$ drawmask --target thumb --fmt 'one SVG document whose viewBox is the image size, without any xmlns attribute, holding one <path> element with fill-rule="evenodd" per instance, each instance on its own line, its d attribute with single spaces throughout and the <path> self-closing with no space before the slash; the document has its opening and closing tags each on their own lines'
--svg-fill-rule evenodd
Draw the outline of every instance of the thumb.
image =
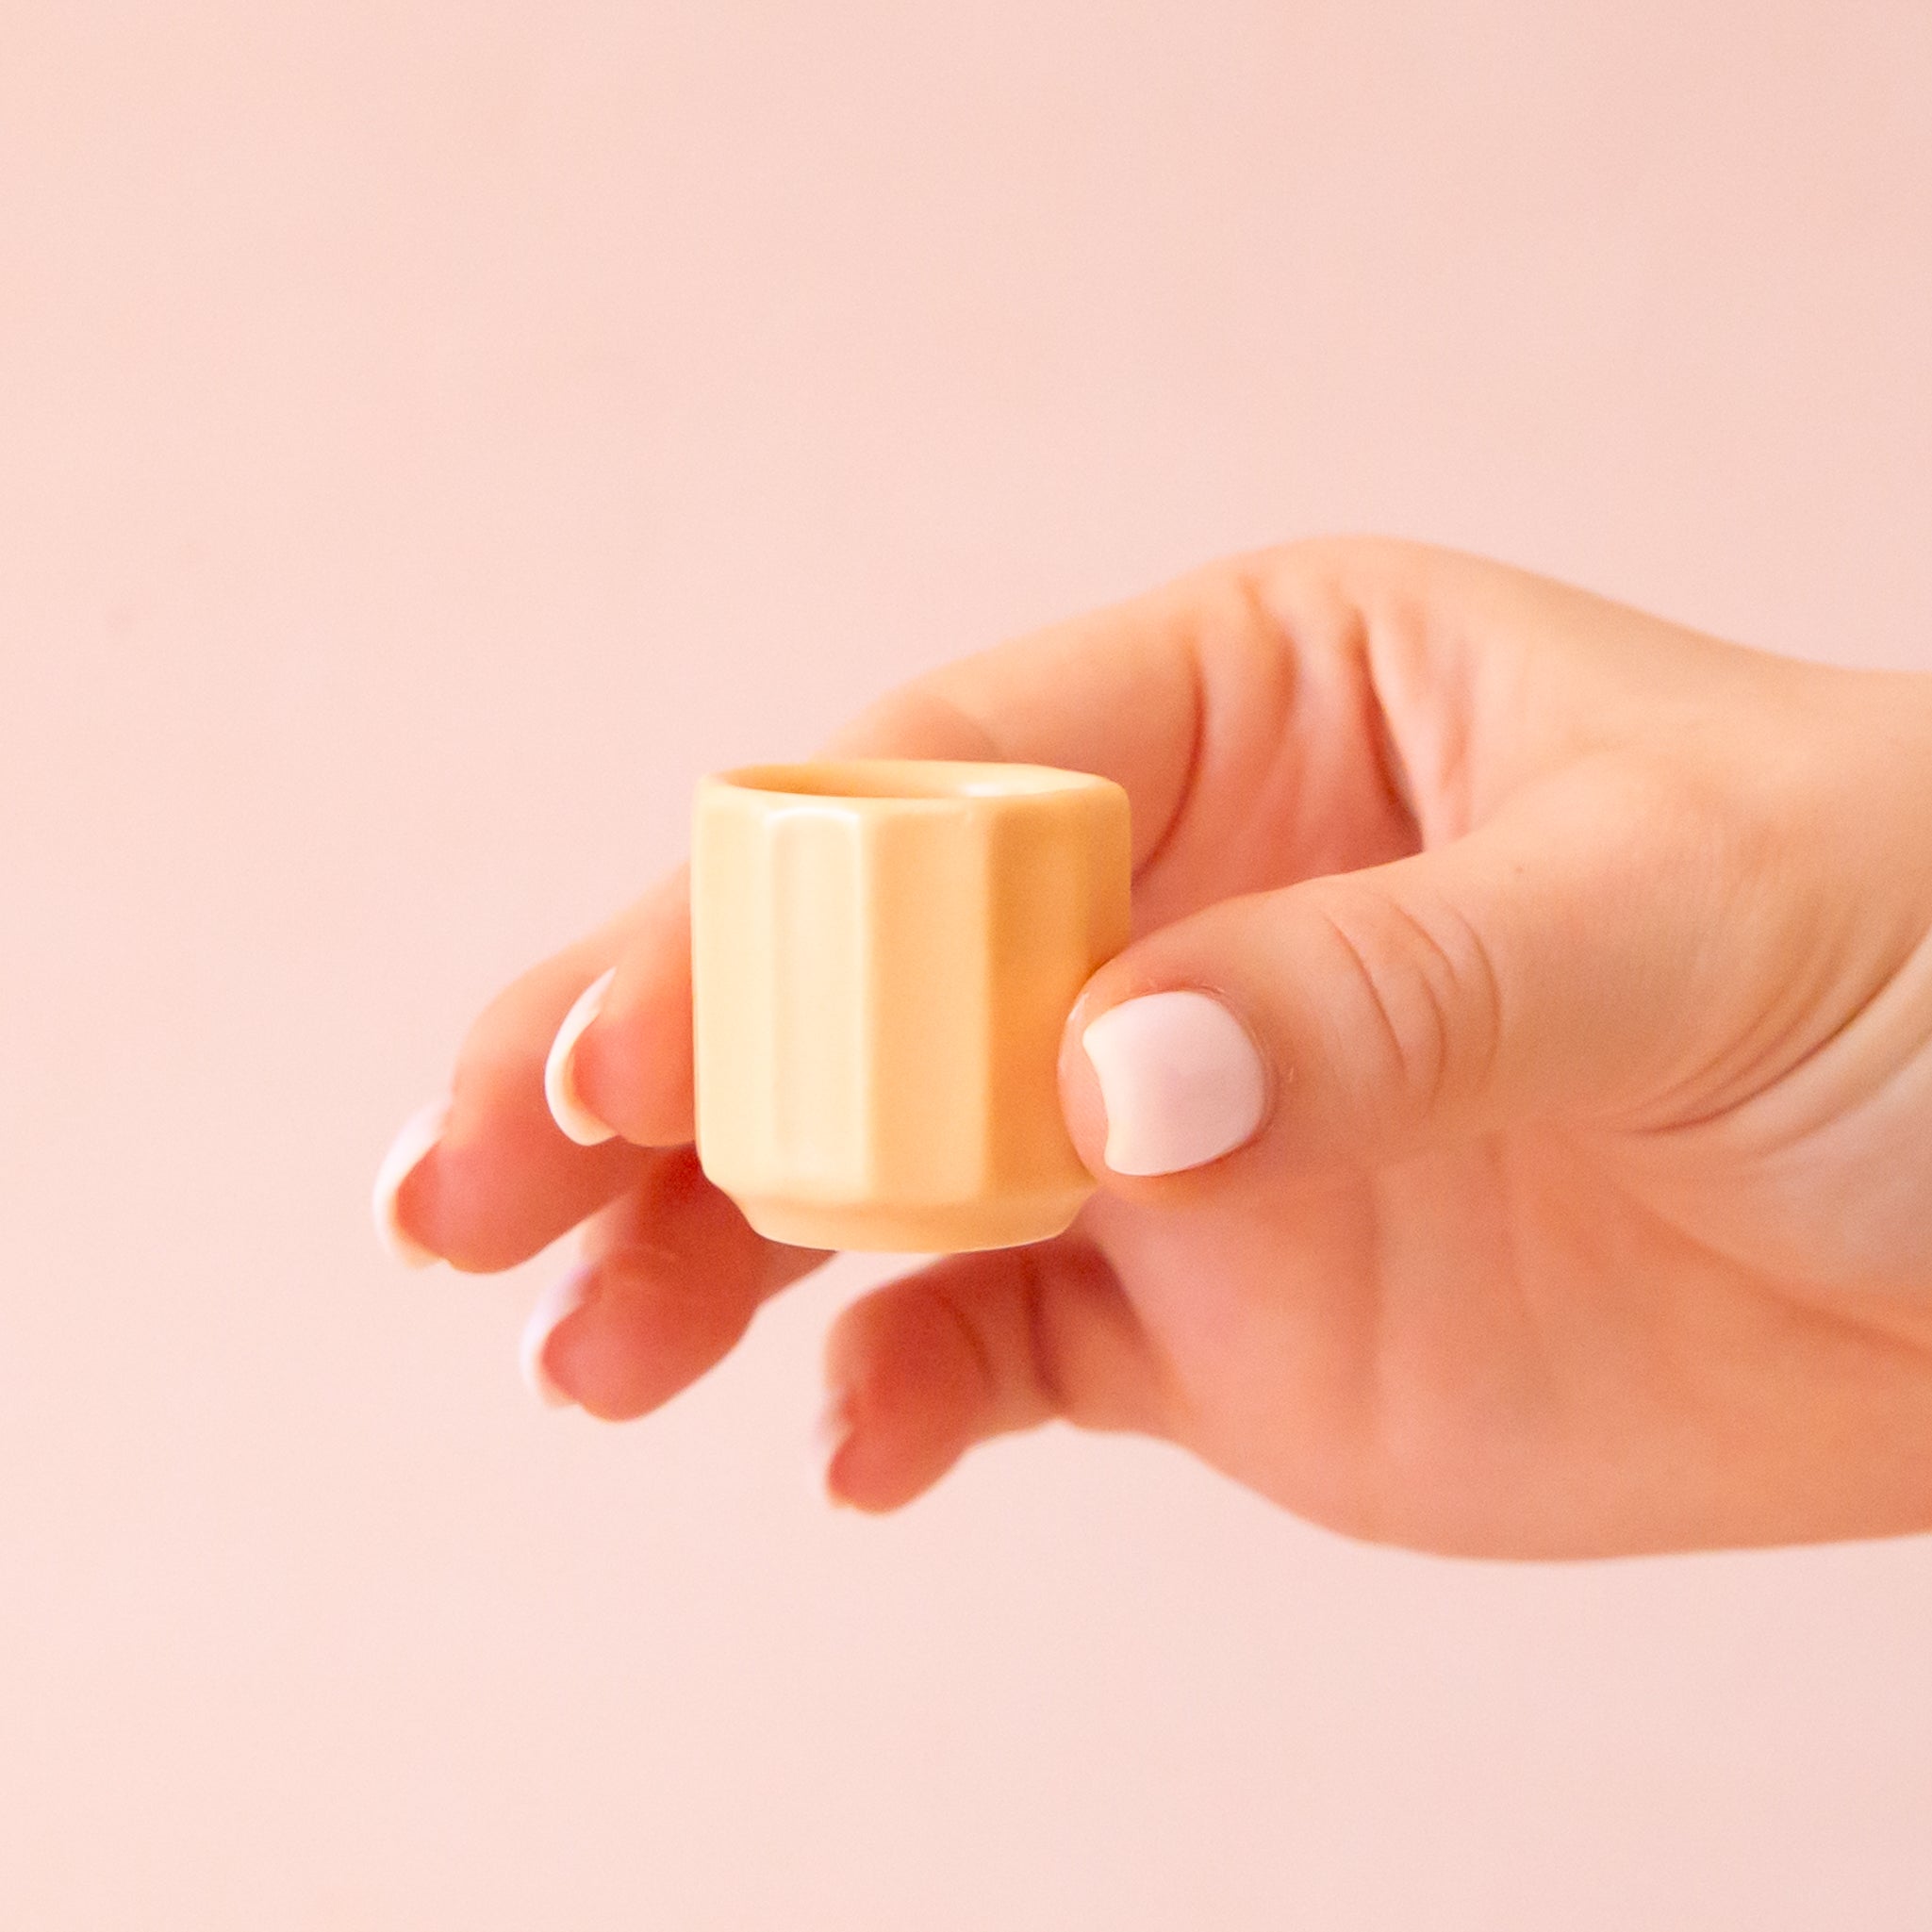
<svg viewBox="0 0 1932 1932">
<path fill-rule="evenodd" d="M 1547 790 L 1450 845 L 1383 865 L 1225 900 L 1149 933 L 1092 976 L 1069 1017 L 1061 1057 L 1063 1099 L 1076 1145 L 1096 1174 L 1151 1177 L 1198 1168 L 1238 1149 L 1243 1172 L 1370 1165 L 1450 1140 L 1539 1118 L 1630 1117 L 1709 1058 L 1691 1035 L 1708 1003 L 1693 983 L 1696 962 L 1707 956 L 1716 880 L 1709 848 L 1643 797 L 1609 798 L 1595 785 Z"/>
</svg>

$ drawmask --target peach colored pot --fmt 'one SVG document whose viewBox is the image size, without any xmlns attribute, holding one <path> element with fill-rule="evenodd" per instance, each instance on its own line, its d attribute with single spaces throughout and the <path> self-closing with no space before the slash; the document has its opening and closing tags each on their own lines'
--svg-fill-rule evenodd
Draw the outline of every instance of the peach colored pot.
<svg viewBox="0 0 1932 1932">
<path fill-rule="evenodd" d="M 1063 1231 L 1095 1184 L 1065 1133 L 1057 1090 L 1057 1050 L 1065 1017 L 1082 983 L 1129 938 L 1131 847 L 1128 796 L 1117 784 L 1091 775 L 1030 765 L 864 760 L 749 767 L 702 779 L 695 797 L 691 876 L 697 1146 L 702 1168 L 768 1238 L 812 1247 L 936 1252 L 1021 1245 Z"/>
</svg>

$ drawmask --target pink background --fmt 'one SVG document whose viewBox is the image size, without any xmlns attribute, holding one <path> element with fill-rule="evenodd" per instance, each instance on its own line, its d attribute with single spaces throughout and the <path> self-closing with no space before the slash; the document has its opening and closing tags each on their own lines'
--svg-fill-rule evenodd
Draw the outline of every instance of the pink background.
<svg viewBox="0 0 1932 1932">
<path fill-rule="evenodd" d="M 885 1524 L 829 1515 L 805 1484 L 818 1333 L 875 1263 L 850 1261 L 771 1309 L 723 1371 L 653 1419 L 620 1430 L 537 1410 L 517 1380 L 514 1337 L 544 1264 L 498 1280 L 404 1274 L 375 1249 L 365 1194 L 392 1127 L 437 1086 L 476 1005 L 679 854 L 690 780 L 718 764 L 792 753 L 913 669 L 1276 535 L 1368 526 L 1483 548 L 1768 646 L 1861 662 L 1932 665 L 1932 18 L 1923 5 L 1179 4 L 975 0 L 969 6 L 8 0 L 0 16 L 0 1923 L 25 1927 L 1527 1928 L 1924 1926 L 1932 1907 L 1932 1543 L 1548 1570 L 1455 1564 L 1352 1546 L 1297 1525 L 1159 1447 L 1049 1434 L 983 1450 L 930 1499 Z"/>
</svg>

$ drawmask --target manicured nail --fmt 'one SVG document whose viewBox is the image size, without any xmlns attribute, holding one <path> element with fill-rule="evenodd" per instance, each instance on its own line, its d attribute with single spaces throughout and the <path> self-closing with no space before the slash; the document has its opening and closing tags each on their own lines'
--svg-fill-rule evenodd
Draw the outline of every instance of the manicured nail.
<svg viewBox="0 0 1932 1932">
<path fill-rule="evenodd" d="M 446 1097 L 425 1105 L 406 1121 L 391 1144 L 379 1167 L 372 1194 L 373 1219 L 378 1236 L 393 1257 L 410 1266 L 421 1268 L 436 1264 L 441 1258 L 413 1238 L 399 1223 L 396 1203 L 400 1187 L 444 1134 L 452 1104 Z"/>
<path fill-rule="evenodd" d="M 565 1017 L 549 1050 L 545 1071 L 545 1092 L 551 1113 L 561 1131 L 573 1141 L 584 1146 L 595 1146 L 615 1137 L 615 1131 L 596 1116 L 583 1101 L 576 1088 L 573 1067 L 573 1054 L 582 1036 L 600 1013 L 617 973 L 611 967 L 586 986 Z"/>
<path fill-rule="evenodd" d="M 541 1291 L 522 1331 L 519 1356 L 523 1377 L 533 1395 L 549 1407 L 570 1407 L 574 1400 L 550 1375 L 544 1358 L 551 1338 L 562 1322 L 586 1305 L 594 1295 L 596 1264 L 584 1262 L 552 1281 Z"/>
<path fill-rule="evenodd" d="M 1185 988 L 1131 999 L 1106 1011 L 1083 1029 L 1082 1042 L 1098 1078 L 1107 1121 L 1104 1163 L 1118 1174 L 1143 1176 L 1166 1174 L 1202 1164 L 1247 1142 L 1262 1121 L 1265 1097 L 1264 1065 L 1245 1027 L 1218 999 Z"/>
<path fill-rule="evenodd" d="M 814 1453 L 811 1464 L 811 1488 L 819 1500 L 840 1509 L 852 1507 L 833 1486 L 831 1478 L 832 1465 L 853 1431 L 849 1395 L 841 1390 L 828 1393 L 813 1428 Z"/>
</svg>

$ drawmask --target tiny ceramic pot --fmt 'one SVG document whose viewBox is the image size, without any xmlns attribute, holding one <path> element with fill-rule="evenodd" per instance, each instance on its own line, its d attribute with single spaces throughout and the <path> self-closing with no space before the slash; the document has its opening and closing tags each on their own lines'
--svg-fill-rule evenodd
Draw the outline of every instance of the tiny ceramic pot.
<svg viewBox="0 0 1932 1932">
<path fill-rule="evenodd" d="M 691 880 L 697 1151 L 703 1169 L 768 1239 L 813 1247 L 936 1253 L 1022 1245 L 1062 1232 L 1095 1185 L 1065 1131 L 1057 1087 L 1058 1043 L 1079 988 L 1130 936 L 1131 835 L 1128 795 L 1115 783 L 1088 774 L 1028 765 L 860 760 L 749 767 L 702 779 L 695 796 Z"/>
</svg>

